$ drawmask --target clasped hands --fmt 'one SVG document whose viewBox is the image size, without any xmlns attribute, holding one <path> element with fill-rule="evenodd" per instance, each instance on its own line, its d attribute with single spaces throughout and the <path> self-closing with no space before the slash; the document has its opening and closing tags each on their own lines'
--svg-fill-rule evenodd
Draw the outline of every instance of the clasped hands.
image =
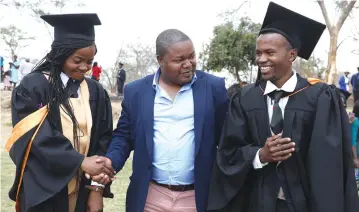
<svg viewBox="0 0 359 212">
<path fill-rule="evenodd" d="M 292 139 L 288 138 L 282 138 L 282 134 L 278 134 L 267 138 L 267 139 L 265 144 L 263 148 L 260 149 L 259 154 L 260 161 L 263 163 L 274 162 L 278 162 L 286 160 L 292 156 L 292 154 L 295 150 L 295 143 L 290 140 Z"/>
<path fill-rule="evenodd" d="M 85 172 L 85 175 L 87 179 L 91 179 L 96 182 L 100 184 L 105 185 L 115 180 L 115 176 L 116 172 L 114 170 L 112 166 L 112 163 L 110 159 L 102 156 L 98 156 L 97 155 L 89 157 L 85 157 L 81 165 L 81 169 Z"/>
</svg>

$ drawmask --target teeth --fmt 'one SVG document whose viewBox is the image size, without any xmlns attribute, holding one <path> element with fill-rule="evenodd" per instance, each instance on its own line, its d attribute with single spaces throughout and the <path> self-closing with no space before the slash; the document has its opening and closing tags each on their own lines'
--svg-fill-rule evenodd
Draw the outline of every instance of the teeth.
<svg viewBox="0 0 359 212">
<path fill-rule="evenodd" d="M 261 70 L 267 71 L 271 69 L 271 67 L 269 66 L 264 66 L 259 68 L 261 68 Z"/>
</svg>

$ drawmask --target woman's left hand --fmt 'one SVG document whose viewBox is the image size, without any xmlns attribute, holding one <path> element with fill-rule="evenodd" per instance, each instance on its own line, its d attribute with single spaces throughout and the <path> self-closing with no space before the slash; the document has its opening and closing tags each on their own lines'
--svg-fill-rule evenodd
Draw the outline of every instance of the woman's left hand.
<svg viewBox="0 0 359 212">
<path fill-rule="evenodd" d="M 104 205 L 103 204 L 103 199 L 102 192 L 100 191 L 91 191 L 89 195 L 87 206 L 87 212 L 102 212 L 103 210 Z"/>
</svg>

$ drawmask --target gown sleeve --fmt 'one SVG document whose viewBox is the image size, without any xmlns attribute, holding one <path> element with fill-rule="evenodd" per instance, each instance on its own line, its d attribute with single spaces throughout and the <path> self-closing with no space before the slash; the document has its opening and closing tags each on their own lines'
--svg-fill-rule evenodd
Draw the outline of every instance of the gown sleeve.
<svg viewBox="0 0 359 212">
<path fill-rule="evenodd" d="M 223 127 L 221 137 L 216 156 L 217 163 L 214 163 L 210 187 L 208 210 L 217 210 L 228 205 L 231 200 L 236 196 L 239 190 L 245 190 L 244 186 L 246 181 L 253 170 L 253 166 L 252 164 L 257 152 L 261 147 L 253 145 L 253 144 L 250 138 L 250 134 L 244 112 L 240 103 L 241 92 L 239 92 L 231 98 L 227 115 Z M 237 205 L 241 205 L 239 201 Z"/>
<path fill-rule="evenodd" d="M 84 157 L 73 148 L 69 140 L 60 132 L 54 128 L 47 118 L 46 118 L 33 141 L 24 174 L 22 187 L 25 194 L 26 202 L 29 207 L 43 202 L 52 197 L 63 189 L 70 181 L 80 167 Z M 35 88 L 33 81 L 30 81 L 25 77 L 19 86 L 14 89 L 12 96 L 12 122 L 14 126 L 25 117 L 38 109 L 45 101 L 45 89 Z M 17 187 L 19 183 L 19 178 L 26 148 L 29 141 L 37 127 L 35 127 L 18 139 L 14 144 L 10 150 L 10 156 L 16 167 L 16 175 L 14 183 L 9 193 L 10 199 L 15 200 Z"/>
<path fill-rule="evenodd" d="M 354 170 L 351 149 L 351 140 L 349 119 L 340 98 L 338 91 L 333 87 L 329 86 L 325 86 L 326 88 L 319 94 L 313 130 L 309 147 L 306 166 L 308 171 L 309 182 L 311 189 L 312 211 L 323 212 L 355 212 L 359 211 L 358 202 L 358 192 L 356 186 Z"/>
<path fill-rule="evenodd" d="M 99 124 L 99 128 L 98 130 L 100 131 L 99 136 L 98 143 L 98 147 L 96 150 L 96 155 L 105 156 L 106 153 L 110 142 L 112 137 L 113 126 L 112 109 L 110 99 L 106 91 L 103 88 L 104 98 L 104 110 L 100 120 L 99 121 L 98 126 Z"/>
</svg>

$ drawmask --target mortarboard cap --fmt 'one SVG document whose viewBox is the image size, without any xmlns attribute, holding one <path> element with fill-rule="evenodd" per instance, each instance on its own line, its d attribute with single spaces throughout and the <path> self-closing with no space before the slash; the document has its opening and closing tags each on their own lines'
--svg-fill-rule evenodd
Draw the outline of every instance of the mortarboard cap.
<svg viewBox="0 0 359 212">
<path fill-rule="evenodd" d="M 325 25 L 290 10 L 275 3 L 270 2 L 262 26 L 261 30 L 259 34 L 272 33 L 270 32 L 278 33 L 284 36 L 292 46 L 294 48 L 298 49 L 298 56 L 304 59 L 308 60 L 322 34 L 326 27 Z"/>
<path fill-rule="evenodd" d="M 90 43 L 94 42 L 95 38 L 95 34 L 94 25 L 101 25 L 101 22 L 98 17 L 96 13 L 90 13 L 86 14 L 64 14 L 44 15 L 40 17 L 49 24 L 54 27 L 54 41 L 51 47 L 58 47 L 79 48 L 84 46 L 77 46 L 82 43 Z"/>
</svg>

